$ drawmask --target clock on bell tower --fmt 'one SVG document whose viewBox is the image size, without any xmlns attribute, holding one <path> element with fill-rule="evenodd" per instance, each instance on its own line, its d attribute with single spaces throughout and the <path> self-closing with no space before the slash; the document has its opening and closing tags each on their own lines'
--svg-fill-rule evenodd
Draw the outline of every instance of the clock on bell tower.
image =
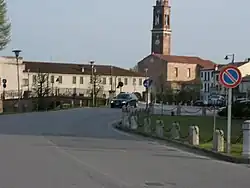
<svg viewBox="0 0 250 188">
<path fill-rule="evenodd" d="M 156 4 L 153 9 L 153 27 L 151 31 L 152 33 L 151 53 L 161 54 L 166 55 L 170 55 L 171 51 L 171 32 L 170 22 L 171 8 L 169 4 L 169 0 L 156 0 Z"/>
</svg>

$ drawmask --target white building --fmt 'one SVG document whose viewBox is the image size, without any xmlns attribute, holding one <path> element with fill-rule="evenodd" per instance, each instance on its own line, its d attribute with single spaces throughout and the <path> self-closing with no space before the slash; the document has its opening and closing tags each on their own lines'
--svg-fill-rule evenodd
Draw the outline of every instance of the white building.
<svg viewBox="0 0 250 188">
<path fill-rule="evenodd" d="M 24 60 L 19 57 L 18 66 L 14 57 L 1 57 L 0 62 L 0 80 L 7 79 L 7 86 L 5 89 L 5 94 L 6 98 L 13 98 L 17 97 L 18 92 L 18 88 L 17 71 L 19 68 L 20 91 L 22 94 L 26 91 L 32 91 L 34 84 L 36 78 L 39 72 L 42 73 L 49 73 L 49 84 L 54 94 L 57 90 L 59 94 L 64 95 L 70 95 L 76 92 L 76 95 L 80 95 L 89 96 L 92 88 L 92 84 L 90 84 L 90 81 L 92 73 L 92 68 L 90 64 L 57 63 L 29 61 Z M 121 90 L 117 88 L 118 82 L 123 82 L 124 86 L 122 87 L 122 91 L 127 92 L 137 92 L 141 94 L 145 89 L 143 85 L 143 81 L 145 78 L 145 76 L 139 73 L 125 69 L 114 66 L 106 65 L 98 65 L 94 64 L 93 72 L 98 78 L 99 83 L 98 85 L 102 88 L 98 95 L 109 97 L 110 90 L 117 94 Z M 1 88 L 0 90 L 3 94 L 3 85 L 1 82 Z"/>
</svg>

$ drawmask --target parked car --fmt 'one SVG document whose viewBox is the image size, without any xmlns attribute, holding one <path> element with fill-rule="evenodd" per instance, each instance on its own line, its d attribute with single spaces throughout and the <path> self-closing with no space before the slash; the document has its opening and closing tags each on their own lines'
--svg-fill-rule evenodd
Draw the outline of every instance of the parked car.
<svg viewBox="0 0 250 188">
<path fill-rule="evenodd" d="M 122 93 L 124 92 L 120 93 L 112 100 L 111 99 L 110 106 L 112 108 L 122 108 L 125 104 L 125 106 L 129 105 L 135 107 L 139 106 L 138 105 L 138 99 L 135 94 L 131 93 Z"/>
<path fill-rule="evenodd" d="M 200 100 L 196 100 L 193 104 L 193 106 L 206 106 L 206 103 L 204 101 Z"/>
</svg>

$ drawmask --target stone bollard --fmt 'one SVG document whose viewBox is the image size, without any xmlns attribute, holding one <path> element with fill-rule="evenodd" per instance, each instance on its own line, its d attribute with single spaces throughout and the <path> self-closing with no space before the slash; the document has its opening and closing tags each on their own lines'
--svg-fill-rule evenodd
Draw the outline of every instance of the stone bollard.
<svg viewBox="0 0 250 188">
<path fill-rule="evenodd" d="M 132 115 L 131 118 L 130 122 L 131 120 L 131 129 L 133 130 L 137 130 L 138 126 L 137 121 L 137 117 L 134 115 Z"/>
<path fill-rule="evenodd" d="M 189 144 L 196 146 L 199 145 L 199 127 L 197 126 L 190 126 L 189 129 Z"/>
<path fill-rule="evenodd" d="M 206 116 L 207 109 L 205 108 L 207 107 L 202 107 L 202 116 Z"/>
<path fill-rule="evenodd" d="M 224 152 L 224 134 L 223 130 L 221 130 L 217 129 L 214 133 L 213 138 L 213 150 L 217 152 Z"/>
<path fill-rule="evenodd" d="M 172 139 L 180 139 L 180 126 L 178 122 L 174 122 L 172 125 L 171 132 Z"/>
<path fill-rule="evenodd" d="M 160 138 L 163 138 L 164 136 L 164 122 L 161 120 L 156 120 L 156 136 Z"/>
<path fill-rule="evenodd" d="M 83 105 L 83 101 L 81 99 L 80 101 L 80 107 L 84 106 Z"/>
<path fill-rule="evenodd" d="M 71 100 L 71 107 L 74 108 L 74 100 Z"/>
<path fill-rule="evenodd" d="M 182 115 L 181 114 L 181 107 L 178 103 L 176 114 L 178 116 Z"/>
<path fill-rule="evenodd" d="M 246 122 L 245 120 L 242 126 L 243 134 L 243 144 L 242 153 L 242 157 L 249 159 L 250 159 L 250 120 L 246 120 Z"/>
<path fill-rule="evenodd" d="M 151 134 L 151 120 L 148 116 L 147 118 L 144 118 L 144 132 L 149 134 L 150 132 Z"/>
</svg>

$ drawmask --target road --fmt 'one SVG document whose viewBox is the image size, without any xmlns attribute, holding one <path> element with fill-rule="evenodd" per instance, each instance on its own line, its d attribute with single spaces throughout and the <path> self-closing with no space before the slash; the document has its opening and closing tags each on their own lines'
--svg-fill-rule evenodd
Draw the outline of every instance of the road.
<svg viewBox="0 0 250 188">
<path fill-rule="evenodd" d="M 250 172 L 250 168 L 244 165 L 239 165 L 216 161 L 208 158 L 185 152 L 175 148 L 152 141 L 119 132 L 111 127 L 110 123 L 118 118 L 121 114 L 120 110 L 103 108 L 86 108 L 64 111 L 23 114 L 0 116 L 0 188 L 86 188 L 138 188 L 142 187 L 157 188 L 220 188 L 224 187 L 231 188 L 245 188 L 250 186 L 249 176 Z"/>
</svg>

